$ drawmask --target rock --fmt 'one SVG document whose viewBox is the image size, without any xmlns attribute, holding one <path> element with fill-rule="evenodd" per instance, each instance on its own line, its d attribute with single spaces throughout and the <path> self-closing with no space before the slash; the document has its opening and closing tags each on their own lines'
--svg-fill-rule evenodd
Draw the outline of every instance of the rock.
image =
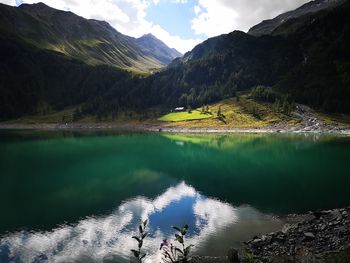
<svg viewBox="0 0 350 263">
<path fill-rule="evenodd" d="M 228 261 L 230 263 L 238 263 L 240 262 L 238 254 L 238 251 L 236 249 L 232 248 L 230 249 L 229 250 L 227 255 Z"/>
<path fill-rule="evenodd" d="M 265 235 L 261 237 L 263 238 L 262 239 L 265 244 L 267 244 L 271 242 L 272 238 L 271 236 Z"/>
<path fill-rule="evenodd" d="M 317 211 L 313 212 L 313 214 L 314 215 L 316 219 L 320 219 L 323 214 L 321 211 Z"/>
<path fill-rule="evenodd" d="M 342 226 L 337 229 L 340 233 L 345 233 L 347 230 L 345 226 Z"/>
<path fill-rule="evenodd" d="M 325 224 L 321 224 L 319 228 L 322 232 L 323 231 L 327 228 L 327 225 Z"/>
<path fill-rule="evenodd" d="M 257 238 L 251 241 L 251 245 L 254 247 L 259 247 L 263 245 L 262 243 L 262 239 Z"/>
<path fill-rule="evenodd" d="M 279 235 L 273 238 L 273 240 L 277 242 L 281 242 L 280 243 L 285 241 L 285 237 L 283 235 Z"/>
<path fill-rule="evenodd" d="M 340 218 L 341 220 L 342 216 L 342 215 L 338 209 L 331 211 L 330 213 L 334 219 L 339 219 Z"/>
<path fill-rule="evenodd" d="M 287 225 L 284 225 L 282 229 L 282 233 L 287 234 L 288 232 L 292 227 L 290 224 L 285 224 Z"/>
<path fill-rule="evenodd" d="M 272 233 L 259 237 L 255 237 L 247 244 L 249 252 L 253 254 L 256 262 L 280 262 L 281 256 L 285 262 L 316 262 L 307 260 L 311 259 L 313 260 L 320 259 L 320 263 L 331 253 L 338 253 L 346 249 L 350 248 L 350 208 L 344 208 L 324 211 L 319 211 L 303 215 L 299 215 L 299 222 L 292 225 L 285 225 L 281 231 Z M 291 222 L 296 221 L 292 214 L 290 218 Z"/>
<path fill-rule="evenodd" d="M 310 240 L 311 239 L 315 239 L 315 235 L 313 233 L 309 232 L 305 232 L 304 235 L 306 238 Z"/>
</svg>

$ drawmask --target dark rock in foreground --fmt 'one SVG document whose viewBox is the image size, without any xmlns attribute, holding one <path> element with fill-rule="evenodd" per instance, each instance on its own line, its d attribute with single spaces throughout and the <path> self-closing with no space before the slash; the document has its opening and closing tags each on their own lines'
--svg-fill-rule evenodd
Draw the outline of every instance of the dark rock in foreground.
<svg viewBox="0 0 350 263">
<path fill-rule="evenodd" d="M 350 249 L 350 207 L 339 209 L 313 212 L 308 214 L 308 219 L 293 225 L 287 225 L 279 232 L 271 233 L 260 237 L 256 237 L 246 243 L 246 249 L 248 253 L 254 256 L 256 262 L 269 262 L 273 263 L 292 262 L 334 262 L 329 260 L 336 255 Z M 347 262 L 345 261 L 333 261 L 336 262 Z"/>
</svg>

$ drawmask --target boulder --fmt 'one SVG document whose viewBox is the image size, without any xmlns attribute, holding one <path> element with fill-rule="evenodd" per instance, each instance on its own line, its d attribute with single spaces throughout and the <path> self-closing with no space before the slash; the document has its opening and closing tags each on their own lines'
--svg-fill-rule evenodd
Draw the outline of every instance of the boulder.
<svg viewBox="0 0 350 263">
<path fill-rule="evenodd" d="M 305 238 L 309 240 L 315 239 L 315 235 L 313 233 L 309 232 L 305 232 L 304 235 Z"/>
</svg>

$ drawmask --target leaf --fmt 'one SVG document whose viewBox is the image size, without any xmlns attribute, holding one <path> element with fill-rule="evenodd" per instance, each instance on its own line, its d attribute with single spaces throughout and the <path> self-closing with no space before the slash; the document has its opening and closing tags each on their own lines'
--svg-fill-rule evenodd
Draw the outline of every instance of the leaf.
<svg viewBox="0 0 350 263">
<path fill-rule="evenodd" d="M 143 240 L 140 240 L 138 246 L 140 248 L 141 248 L 143 244 Z"/>
<path fill-rule="evenodd" d="M 176 240 L 182 244 L 184 243 L 183 237 L 179 236 L 181 235 L 175 234 Z"/>
<path fill-rule="evenodd" d="M 131 252 L 133 252 L 135 258 L 138 258 L 140 253 L 137 251 L 133 249 L 131 249 Z"/>
<path fill-rule="evenodd" d="M 184 252 L 178 248 L 176 248 L 176 252 L 177 251 L 183 255 L 184 255 Z"/>
<path fill-rule="evenodd" d="M 180 228 L 176 227 L 177 226 L 173 226 L 171 227 L 179 232 L 181 232 Z"/>
<path fill-rule="evenodd" d="M 189 226 L 188 225 L 184 225 L 180 232 L 181 232 L 182 235 L 186 235 L 187 231 L 188 233 Z"/>
<path fill-rule="evenodd" d="M 143 229 L 141 225 L 139 227 L 139 232 L 142 234 L 144 230 Z"/>
<path fill-rule="evenodd" d="M 144 229 L 146 227 L 148 223 L 148 219 L 146 219 L 143 223 Z"/>
<path fill-rule="evenodd" d="M 142 239 L 144 239 L 148 234 L 148 232 L 146 232 L 142 235 Z"/>
<path fill-rule="evenodd" d="M 140 242 L 140 238 L 136 236 L 132 236 L 132 238 L 138 241 L 139 242 Z"/>
<path fill-rule="evenodd" d="M 141 261 L 146 255 L 147 254 L 143 254 L 140 258 Z"/>
</svg>

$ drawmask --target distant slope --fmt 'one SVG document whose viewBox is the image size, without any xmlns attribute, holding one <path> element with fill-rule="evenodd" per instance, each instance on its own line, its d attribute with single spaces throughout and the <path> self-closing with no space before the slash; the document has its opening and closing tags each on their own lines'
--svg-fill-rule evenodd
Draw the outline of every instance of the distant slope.
<svg viewBox="0 0 350 263">
<path fill-rule="evenodd" d="M 61 109 L 70 106 L 80 106 L 84 114 L 107 115 L 128 114 L 131 109 L 147 117 L 147 108 L 169 108 L 189 105 L 193 108 L 233 97 L 239 92 L 245 92 L 257 85 L 269 86 L 286 100 L 306 104 L 328 112 L 350 112 L 350 0 L 331 8 L 327 8 L 314 13 L 289 20 L 277 27 L 275 33 L 258 37 L 238 31 L 209 39 L 181 57 L 174 60 L 167 68 L 146 78 L 140 78 L 108 66 L 90 66 L 59 53 L 38 48 L 38 42 L 32 45 L 15 31 L 5 32 L 1 27 L 0 44 L 0 118 L 5 119 L 30 113 L 41 112 L 43 108 Z M 26 23 L 22 25 L 21 32 L 25 32 L 30 36 L 31 28 L 38 26 L 36 19 L 26 32 Z M 36 34 L 43 34 L 43 39 L 51 38 L 47 31 L 35 30 Z"/>
<path fill-rule="evenodd" d="M 60 52 L 68 56 L 82 61 L 91 65 L 95 65 L 106 64 L 133 71 L 146 72 L 163 67 L 167 63 L 158 59 L 159 53 L 153 55 L 152 51 L 143 46 L 134 38 L 126 36 L 118 32 L 107 23 L 102 21 L 92 20 L 85 19 L 72 13 L 54 9 L 42 3 L 31 5 L 23 4 L 17 8 L 0 4 L 0 33 L 12 34 L 31 44 L 43 49 L 47 49 Z M 172 56 L 173 52 L 168 54 L 168 50 L 163 49 L 163 56 Z M 145 40 L 143 44 L 148 44 Z"/>
<path fill-rule="evenodd" d="M 305 4 L 298 8 L 292 11 L 287 12 L 280 15 L 275 18 L 268 20 L 266 20 L 251 28 L 247 33 L 254 36 L 259 36 L 271 34 L 273 33 L 275 29 L 284 23 L 292 19 L 300 17 L 307 14 L 315 13 L 328 8 L 333 7 L 339 4 L 345 2 L 342 0 L 316 0 Z"/>
<path fill-rule="evenodd" d="M 96 109 L 95 114 L 104 108 L 101 99 L 102 94 L 114 91 L 113 95 L 117 98 L 122 94 L 127 94 L 124 83 L 132 80 L 132 76 L 128 73 L 107 65 L 95 66 L 86 65 L 80 61 L 69 58 L 61 53 L 39 49 L 19 39 L 14 39 L 0 34 L 0 120 L 15 118 L 23 115 L 34 114 L 42 114 L 64 109 L 66 107 L 87 103 Z M 114 105 L 113 110 L 118 110 L 118 106 Z M 113 109 L 108 109 L 111 113 Z"/>
<path fill-rule="evenodd" d="M 168 64 L 174 60 L 175 58 L 180 57 L 183 55 L 175 49 L 170 48 L 165 44 L 161 41 L 151 34 L 148 34 L 136 39 L 136 43 L 139 45 L 142 50 L 146 55 L 155 57 L 158 60 L 164 64 Z"/>
<path fill-rule="evenodd" d="M 307 104 L 325 111 L 350 112 L 350 9 L 350 0 L 332 8 L 324 9 L 313 14 L 310 21 L 301 19 L 297 27 L 292 30 L 286 25 L 289 21 L 279 26 L 282 33 L 282 27 L 286 26 L 284 34 L 268 35 L 257 37 L 237 31 L 210 39 L 198 45 L 194 49 L 172 63 L 167 70 L 151 77 L 151 87 L 148 93 L 159 97 L 158 101 L 171 106 L 184 105 L 198 106 L 234 96 L 237 91 L 247 90 L 256 85 L 272 86 L 291 100 Z"/>
</svg>

